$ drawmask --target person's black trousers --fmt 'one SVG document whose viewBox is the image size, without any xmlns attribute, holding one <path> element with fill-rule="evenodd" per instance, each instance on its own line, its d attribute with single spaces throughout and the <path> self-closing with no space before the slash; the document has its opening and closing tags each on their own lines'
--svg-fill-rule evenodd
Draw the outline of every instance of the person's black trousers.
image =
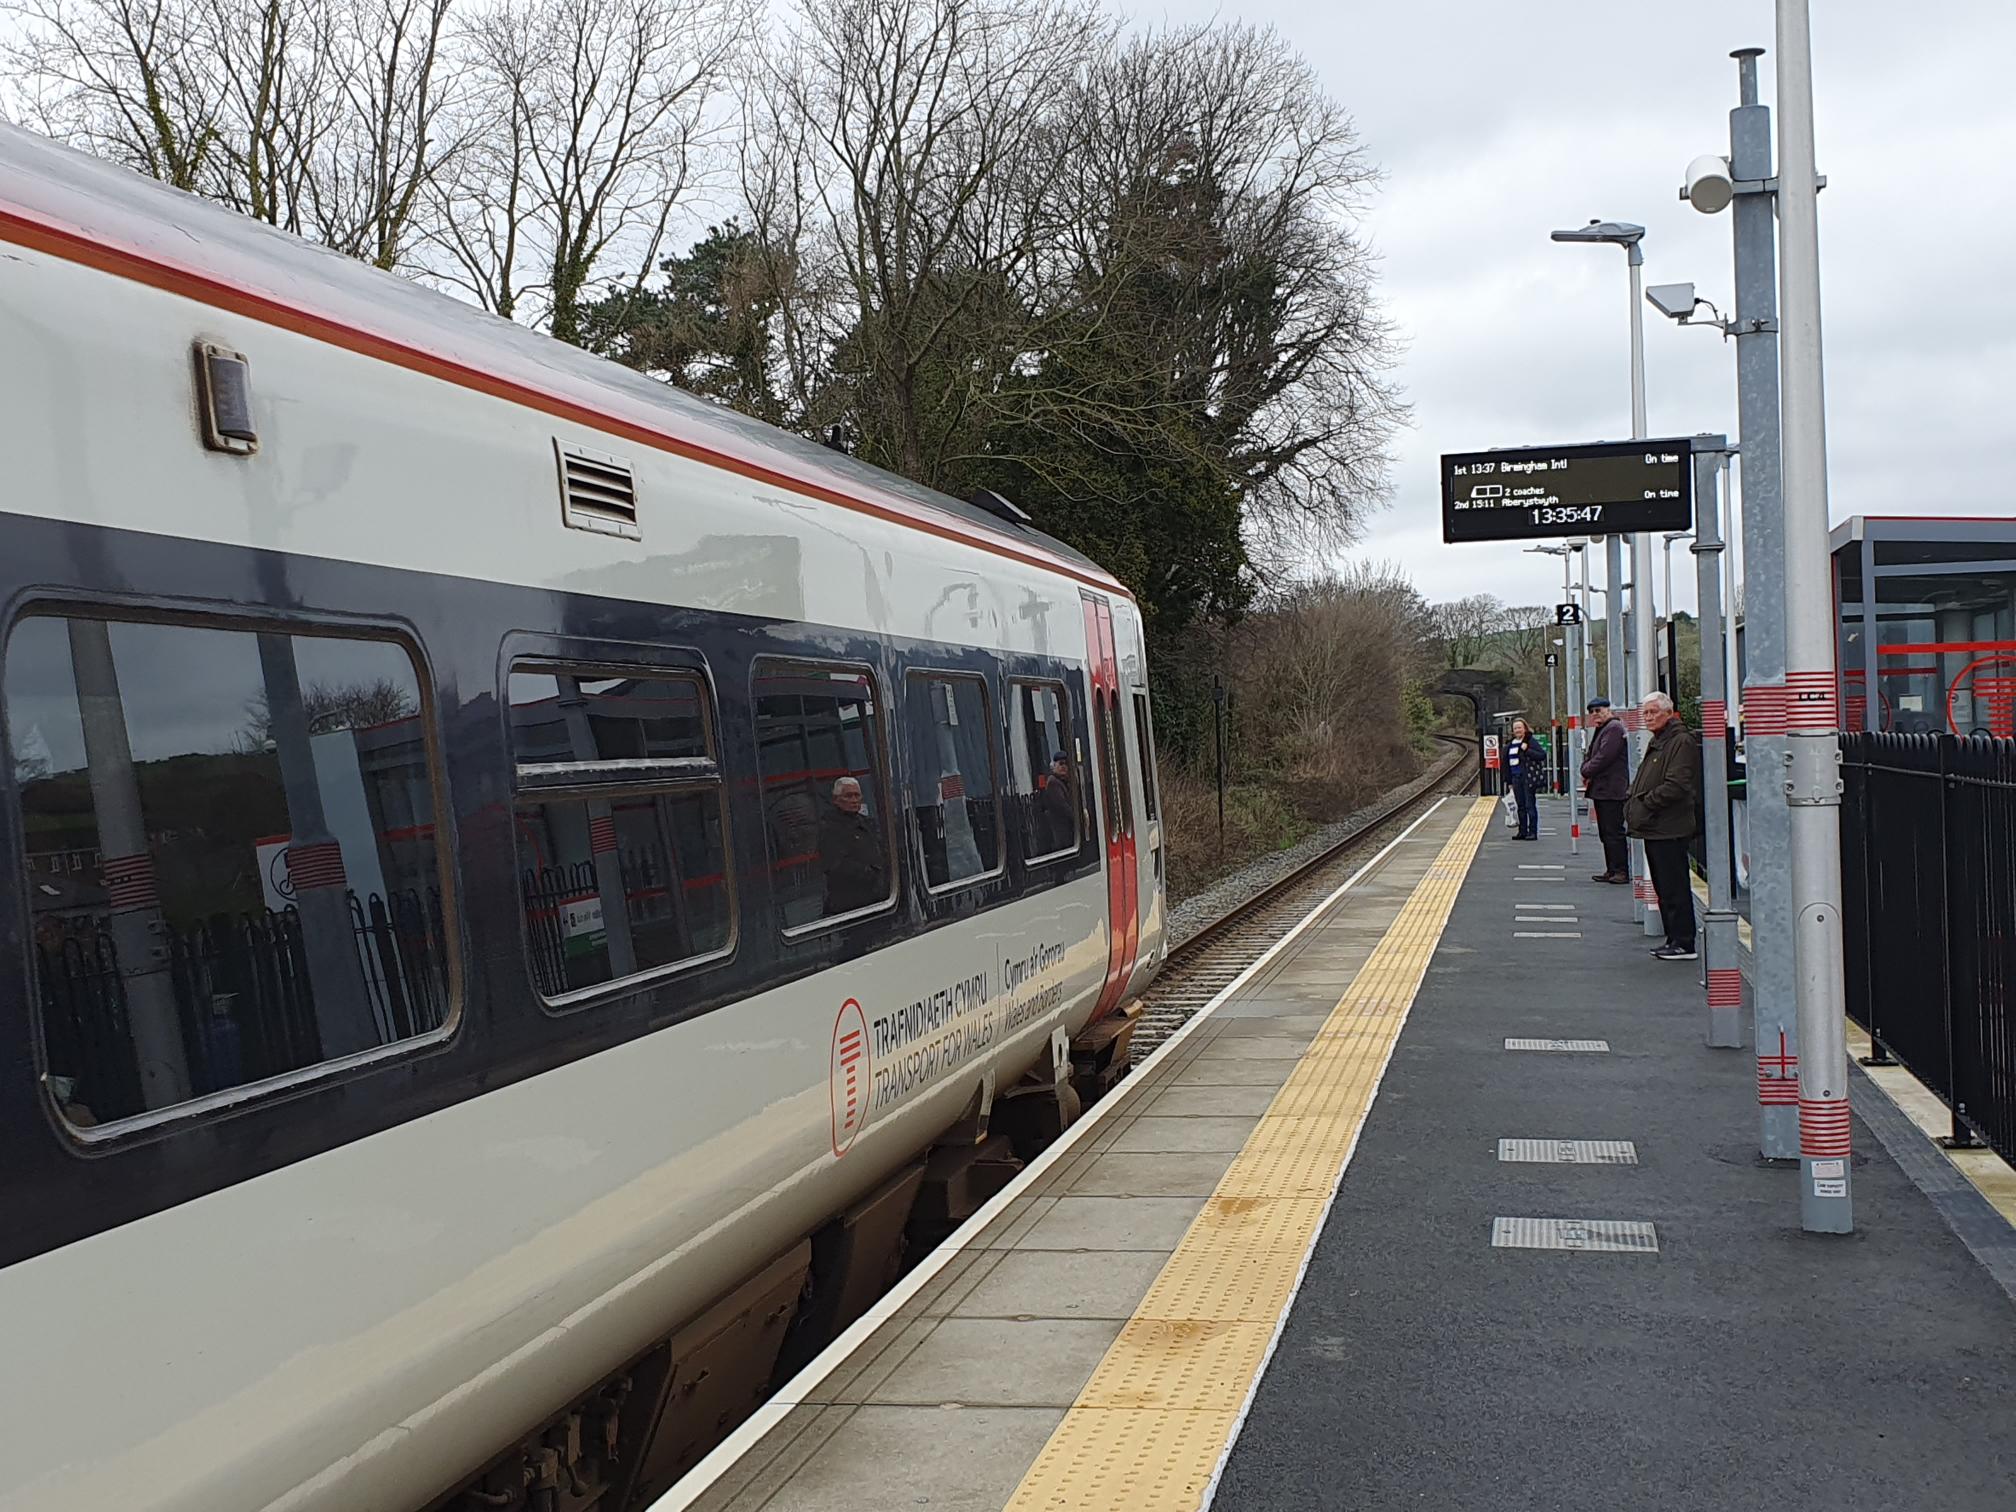
<svg viewBox="0 0 2016 1512">
<path fill-rule="evenodd" d="M 1605 871 L 1612 875 L 1625 877 L 1629 872 L 1629 858 L 1624 817 L 1625 799 L 1598 799 L 1593 800 L 1605 862 Z"/>
<path fill-rule="evenodd" d="M 1644 843 L 1651 879 L 1657 896 L 1668 945 L 1692 951 L 1696 943 L 1695 909 L 1689 874 L 1688 841 L 1683 839 L 1647 839 Z"/>
<path fill-rule="evenodd" d="M 1515 780 L 1512 785 L 1515 796 L 1518 821 L 1519 839 L 1537 839 L 1539 834 L 1539 820 L 1537 806 L 1537 782 L 1533 780 Z"/>
</svg>

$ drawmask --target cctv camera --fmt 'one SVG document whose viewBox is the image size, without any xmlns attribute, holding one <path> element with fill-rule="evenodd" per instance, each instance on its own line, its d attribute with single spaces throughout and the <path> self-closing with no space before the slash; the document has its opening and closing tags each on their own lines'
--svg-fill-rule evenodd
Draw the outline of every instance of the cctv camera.
<svg viewBox="0 0 2016 1512">
<path fill-rule="evenodd" d="M 1684 323 L 1690 317 L 1698 302 L 1692 282 L 1684 283 L 1653 285 L 1645 291 L 1646 299 L 1664 315 Z"/>
<path fill-rule="evenodd" d="M 1708 214 L 1718 213 L 1728 205 L 1733 197 L 1734 187 L 1731 169 L 1727 159 L 1710 154 L 1698 157 L 1689 164 L 1686 170 L 1682 196 L 1699 211 Z"/>
</svg>

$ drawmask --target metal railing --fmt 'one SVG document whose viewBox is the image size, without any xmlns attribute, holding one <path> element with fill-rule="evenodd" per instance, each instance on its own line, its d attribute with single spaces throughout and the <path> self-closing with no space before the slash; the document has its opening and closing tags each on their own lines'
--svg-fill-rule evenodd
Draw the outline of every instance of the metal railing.
<svg viewBox="0 0 2016 1512">
<path fill-rule="evenodd" d="M 1874 1064 L 1893 1056 L 1946 1103 L 1952 1114 L 1951 1144 L 1986 1143 L 2006 1159 L 2016 1160 L 2016 820 L 2016 740 L 1870 732 L 1849 734 L 1842 739 L 1845 789 L 1842 811 L 1845 994 L 1849 1016 L 1871 1034 Z"/>
</svg>

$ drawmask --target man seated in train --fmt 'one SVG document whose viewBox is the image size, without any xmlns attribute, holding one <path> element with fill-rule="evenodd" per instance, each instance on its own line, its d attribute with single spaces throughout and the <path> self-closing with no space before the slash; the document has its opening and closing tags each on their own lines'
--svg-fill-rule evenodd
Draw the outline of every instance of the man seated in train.
<svg viewBox="0 0 2016 1512">
<path fill-rule="evenodd" d="M 1049 776 L 1037 795 L 1038 820 L 1037 829 L 1038 854 L 1047 854 L 1069 848 L 1075 843 L 1074 792 L 1068 759 L 1062 750 L 1053 754 Z"/>
<path fill-rule="evenodd" d="M 824 882 L 824 915 L 831 916 L 882 903 L 889 893 L 880 826 L 863 811 L 863 793 L 859 781 L 850 775 L 836 779 L 831 792 L 831 805 L 819 823 L 819 853 Z"/>
</svg>

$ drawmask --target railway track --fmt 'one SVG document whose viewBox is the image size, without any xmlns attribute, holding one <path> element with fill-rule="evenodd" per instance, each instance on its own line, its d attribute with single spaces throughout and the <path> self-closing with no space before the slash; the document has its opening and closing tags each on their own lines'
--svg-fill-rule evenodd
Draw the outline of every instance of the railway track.
<svg viewBox="0 0 2016 1512">
<path fill-rule="evenodd" d="M 1205 1006 L 1348 876 L 1360 857 L 1377 848 L 1427 803 L 1474 783 L 1474 745 L 1462 737 L 1437 736 L 1451 747 L 1450 754 L 1417 791 L 1392 802 L 1363 826 L 1203 928 L 1175 950 L 1142 1001 L 1143 1015 L 1133 1037 L 1133 1057 L 1137 1062 Z"/>
</svg>

